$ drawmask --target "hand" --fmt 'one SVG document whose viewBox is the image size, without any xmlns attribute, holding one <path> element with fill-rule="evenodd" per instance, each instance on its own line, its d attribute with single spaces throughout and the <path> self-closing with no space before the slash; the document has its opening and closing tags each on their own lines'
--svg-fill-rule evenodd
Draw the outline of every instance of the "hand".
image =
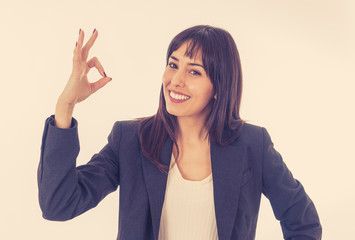
<svg viewBox="0 0 355 240">
<path fill-rule="evenodd" d="M 62 128 L 69 128 L 71 124 L 72 117 L 74 106 L 78 103 L 84 100 L 99 89 L 106 85 L 113 78 L 107 77 L 101 64 L 98 59 L 94 57 L 88 61 L 87 60 L 90 49 L 94 43 L 98 35 L 96 28 L 87 43 L 83 46 L 84 35 L 84 31 L 80 29 L 78 41 L 74 50 L 73 63 L 73 67 L 71 75 L 64 89 L 59 98 L 56 106 L 55 117 L 55 126 Z M 102 78 L 92 83 L 88 82 L 87 74 L 93 66 L 97 69 L 102 77 Z"/>
<path fill-rule="evenodd" d="M 106 85 L 112 78 L 107 77 L 101 64 L 98 59 L 94 57 L 87 61 L 90 49 L 93 45 L 98 35 L 98 31 L 95 29 L 93 33 L 87 43 L 83 47 L 84 35 L 84 31 L 80 30 L 78 41 L 76 46 L 74 50 L 73 63 L 73 67 L 71 75 L 61 95 L 59 100 L 64 103 L 74 106 L 75 104 L 80 102 L 84 100 L 99 89 Z M 102 77 L 102 78 L 95 82 L 91 83 L 88 81 L 87 74 L 94 66 L 98 71 Z"/>
</svg>

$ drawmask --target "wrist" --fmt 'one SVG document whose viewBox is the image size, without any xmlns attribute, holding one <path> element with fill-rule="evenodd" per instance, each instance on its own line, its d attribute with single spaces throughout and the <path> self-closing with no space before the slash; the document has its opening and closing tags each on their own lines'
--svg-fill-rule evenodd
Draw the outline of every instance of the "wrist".
<svg viewBox="0 0 355 240">
<path fill-rule="evenodd" d="M 70 128 L 72 119 L 72 116 L 75 104 L 69 104 L 60 100 L 58 100 L 55 111 L 55 115 L 54 122 L 57 127 L 62 128 Z"/>
<path fill-rule="evenodd" d="M 57 101 L 57 106 L 64 107 L 70 109 L 74 109 L 74 107 L 76 103 L 77 102 L 69 101 L 62 95 L 60 95 Z"/>
</svg>

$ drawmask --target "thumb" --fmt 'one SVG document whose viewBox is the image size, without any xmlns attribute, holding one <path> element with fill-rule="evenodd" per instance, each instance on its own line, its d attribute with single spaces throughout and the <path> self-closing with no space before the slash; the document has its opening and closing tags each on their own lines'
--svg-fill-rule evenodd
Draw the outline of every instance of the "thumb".
<svg viewBox="0 0 355 240">
<path fill-rule="evenodd" d="M 91 83 L 90 82 L 90 86 L 93 94 L 95 92 L 104 86 L 113 79 L 109 77 L 105 77 L 103 78 L 102 78 L 95 82 Z"/>
</svg>

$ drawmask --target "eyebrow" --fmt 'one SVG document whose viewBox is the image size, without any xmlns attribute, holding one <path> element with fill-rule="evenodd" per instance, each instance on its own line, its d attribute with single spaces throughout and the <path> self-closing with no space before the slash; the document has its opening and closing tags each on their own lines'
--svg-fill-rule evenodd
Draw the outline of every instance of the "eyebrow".
<svg viewBox="0 0 355 240">
<path fill-rule="evenodd" d="M 190 63 L 187 65 L 195 66 L 199 66 L 203 68 L 204 69 L 205 69 L 203 65 L 195 63 Z M 170 58 L 171 58 L 179 62 L 179 59 L 171 55 Z"/>
</svg>

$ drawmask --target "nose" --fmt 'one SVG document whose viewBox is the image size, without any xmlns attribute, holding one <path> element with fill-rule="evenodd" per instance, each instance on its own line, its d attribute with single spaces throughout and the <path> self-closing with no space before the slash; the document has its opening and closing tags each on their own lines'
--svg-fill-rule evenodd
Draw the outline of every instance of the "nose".
<svg viewBox="0 0 355 240">
<path fill-rule="evenodd" d="M 179 68 L 174 74 L 172 77 L 171 82 L 172 85 L 176 87 L 177 86 L 184 87 L 185 83 L 184 76 L 183 70 L 182 72 Z"/>
</svg>

